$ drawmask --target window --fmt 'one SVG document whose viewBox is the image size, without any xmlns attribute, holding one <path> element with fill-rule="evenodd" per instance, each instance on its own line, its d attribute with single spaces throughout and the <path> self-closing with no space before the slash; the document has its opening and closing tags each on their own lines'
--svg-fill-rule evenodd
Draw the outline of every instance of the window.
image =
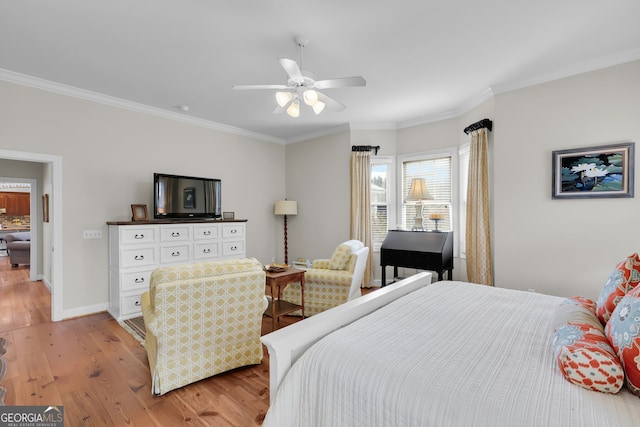
<svg viewBox="0 0 640 427">
<path fill-rule="evenodd" d="M 388 230 L 390 228 L 389 224 L 393 224 L 394 213 L 392 208 L 393 178 L 393 159 L 388 157 L 376 157 L 372 159 L 371 172 L 370 200 L 371 204 L 372 240 L 373 251 L 379 250 L 381 245 L 385 238 Z"/>
<path fill-rule="evenodd" d="M 424 178 L 426 182 L 428 191 L 433 199 L 423 202 L 423 216 L 426 229 L 431 230 L 437 229 L 441 231 L 452 231 L 454 227 L 456 214 L 453 207 L 455 189 L 453 183 L 453 172 L 457 163 L 457 150 L 451 149 L 440 151 L 398 159 L 402 171 L 401 175 L 400 192 L 402 196 L 401 211 L 403 228 L 409 230 L 413 228 L 416 211 L 416 202 L 405 202 L 411 185 L 411 180 L 415 178 Z"/>
</svg>

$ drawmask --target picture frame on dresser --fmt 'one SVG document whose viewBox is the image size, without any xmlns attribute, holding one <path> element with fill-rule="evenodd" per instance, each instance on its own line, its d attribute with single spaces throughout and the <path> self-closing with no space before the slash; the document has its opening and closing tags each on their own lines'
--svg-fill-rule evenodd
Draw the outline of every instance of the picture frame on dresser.
<svg viewBox="0 0 640 427">
<path fill-rule="evenodd" d="M 149 220 L 148 209 L 146 204 L 131 204 L 132 216 L 132 221 L 147 221 Z"/>
<path fill-rule="evenodd" d="M 235 218 L 235 213 L 233 212 L 223 212 L 223 220 L 234 220 Z"/>
</svg>

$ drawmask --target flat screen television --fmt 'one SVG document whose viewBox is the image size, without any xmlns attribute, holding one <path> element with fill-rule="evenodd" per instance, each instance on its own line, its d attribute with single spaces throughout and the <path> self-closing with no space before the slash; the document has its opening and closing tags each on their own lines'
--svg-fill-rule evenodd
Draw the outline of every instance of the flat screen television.
<svg viewBox="0 0 640 427">
<path fill-rule="evenodd" d="M 161 219 L 182 219 L 221 218 L 221 179 L 154 173 L 154 218 Z"/>
</svg>

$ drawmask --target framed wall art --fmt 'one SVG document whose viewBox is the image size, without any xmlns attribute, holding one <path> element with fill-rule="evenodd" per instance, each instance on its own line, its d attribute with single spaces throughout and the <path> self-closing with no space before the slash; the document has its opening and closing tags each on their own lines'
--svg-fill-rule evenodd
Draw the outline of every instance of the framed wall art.
<svg viewBox="0 0 640 427">
<path fill-rule="evenodd" d="M 46 193 L 42 195 L 43 207 L 43 222 L 49 222 L 49 195 Z"/>
<path fill-rule="evenodd" d="M 634 197 L 634 160 L 635 142 L 553 151 L 552 155 L 553 179 L 552 198 L 557 199 L 628 197 Z"/>
</svg>

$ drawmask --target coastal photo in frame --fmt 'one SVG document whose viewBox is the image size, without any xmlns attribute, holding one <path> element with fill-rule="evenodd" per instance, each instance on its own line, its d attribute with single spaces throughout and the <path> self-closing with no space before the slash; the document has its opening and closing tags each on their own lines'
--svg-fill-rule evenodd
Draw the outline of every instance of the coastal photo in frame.
<svg viewBox="0 0 640 427">
<path fill-rule="evenodd" d="M 570 198 L 595 198 L 634 197 L 634 160 L 635 142 L 617 144 L 553 151 L 553 182 L 552 195 L 553 199 Z"/>
</svg>

